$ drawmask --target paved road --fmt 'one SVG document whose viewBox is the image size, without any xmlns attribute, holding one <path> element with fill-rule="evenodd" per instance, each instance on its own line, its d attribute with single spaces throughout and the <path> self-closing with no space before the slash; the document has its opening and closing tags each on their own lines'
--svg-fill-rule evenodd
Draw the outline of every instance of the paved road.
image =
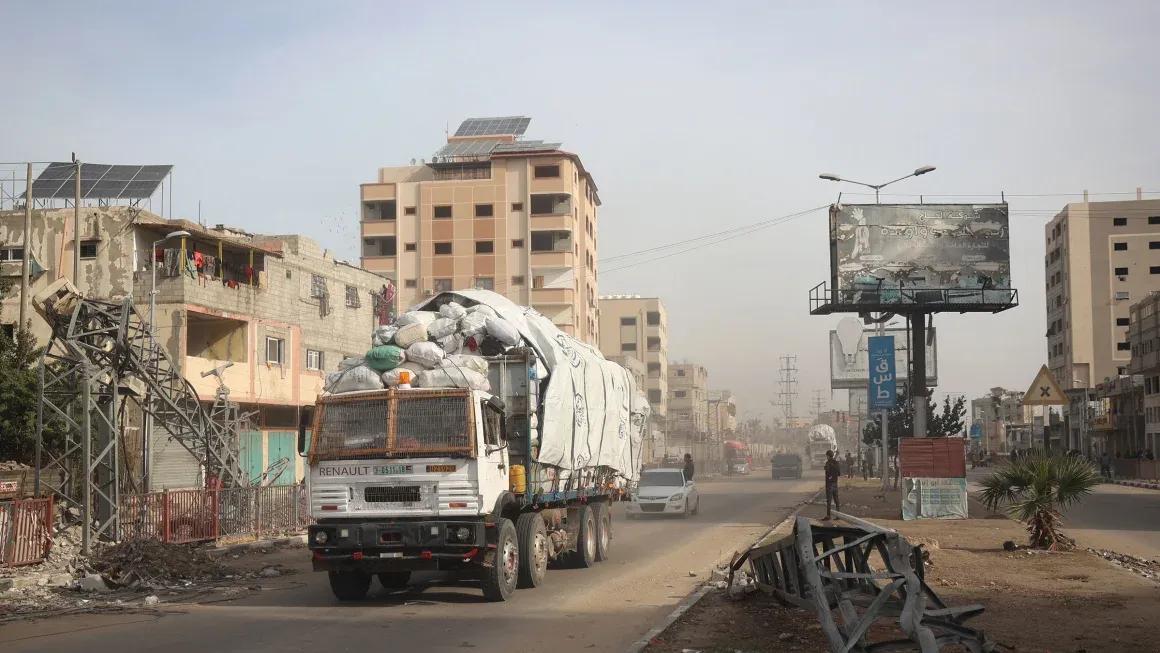
<svg viewBox="0 0 1160 653">
<path fill-rule="evenodd" d="M 265 590 L 229 602 L 178 606 L 163 615 L 77 615 L 0 628 L 0 650 L 10 653 L 49 651 L 203 653 L 207 651 L 254 652 L 407 650 L 420 651 L 460 651 L 471 648 L 483 651 L 621 651 L 638 638 L 705 577 L 712 564 L 754 540 L 820 487 L 821 478 L 815 473 L 800 481 L 774 481 L 757 474 L 749 477 L 701 483 L 701 513 L 688 520 L 655 518 L 628 522 L 617 506 L 612 559 L 587 570 L 551 570 L 543 587 L 519 592 L 506 604 L 483 603 L 478 587 L 431 584 L 399 595 L 380 592 L 359 604 L 339 604 L 332 598 L 324 575 L 309 572 L 304 550 L 285 551 L 283 564 L 295 564 L 302 572 L 266 583 Z"/>
<path fill-rule="evenodd" d="M 1142 558 L 1160 561 L 1160 491 L 1107 484 L 1102 484 L 1096 488 L 1092 494 L 1064 513 L 1063 529 L 1065 533 L 1075 538 L 1080 546 L 1105 549 Z M 971 470 L 968 475 L 969 480 L 976 482 L 988 473 L 984 470 Z M 972 489 L 978 489 L 977 485 L 972 484 Z"/>
</svg>

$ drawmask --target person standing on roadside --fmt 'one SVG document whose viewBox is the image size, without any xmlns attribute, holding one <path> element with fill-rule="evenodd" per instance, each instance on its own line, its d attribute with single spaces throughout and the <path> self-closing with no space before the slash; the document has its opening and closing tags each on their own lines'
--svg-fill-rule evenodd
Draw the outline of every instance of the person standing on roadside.
<svg viewBox="0 0 1160 653">
<path fill-rule="evenodd" d="M 685 481 L 691 481 L 694 477 L 695 467 L 691 453 L 686 453 L 684 456 L 684 468 L 683 466 Z"/>
<path fill-rule="evenodd" d="M 824 468 L 825 479 L 826 511 L 825 520 L 832 520 L 831 507 L 831 500 L 833 505 L 833 510 L 840 510 L 838 491 L 838 483 L 841 476 L 841 467 L 836 459 L 832 450 L 827 450 L 826 455 L 827 459 Z"/>
</svg>

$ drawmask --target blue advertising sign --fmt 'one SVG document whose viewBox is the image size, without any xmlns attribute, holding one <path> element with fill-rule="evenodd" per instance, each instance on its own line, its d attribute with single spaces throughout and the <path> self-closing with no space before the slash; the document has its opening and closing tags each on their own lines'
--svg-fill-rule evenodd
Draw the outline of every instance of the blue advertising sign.
<svg viewBox="0 0 1160 653">
<path fill-rule="evenodd" d="M 872 336 L 868 338 L 869 390 L 868 406 L 870 410 L 888 410 L 894 408 L 897 400 L 894 342 L 894 336 Z"/>
<path fill-rule="evenodd" d="M 972 439 L 981 439 L 982 435 L 981 423 L 977 422 L 973 422 L 970 428 L 969 434 Z"/>
</svg>

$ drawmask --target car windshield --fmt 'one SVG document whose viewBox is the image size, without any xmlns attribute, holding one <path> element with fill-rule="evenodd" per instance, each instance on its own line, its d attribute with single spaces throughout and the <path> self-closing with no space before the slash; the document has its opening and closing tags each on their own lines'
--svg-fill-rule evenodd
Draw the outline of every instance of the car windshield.
<svg viewBox="0 0 1160 653">
<path fill-rule="evenodd" d="M 669 486 L 678 487 L 683 486 L 684 482 L 683 475 L 680 471 L 647 471 L 642 474 L 640 486 Z"/>
</svg>

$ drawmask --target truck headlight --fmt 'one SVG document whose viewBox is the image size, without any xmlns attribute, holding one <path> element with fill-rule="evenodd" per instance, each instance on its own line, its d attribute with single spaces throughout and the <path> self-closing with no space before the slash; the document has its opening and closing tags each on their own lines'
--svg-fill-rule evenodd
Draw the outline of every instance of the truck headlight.
<svg viewBox="0 0 1160 653">
<path fill-rule="evenodd" d="M 314 535 L 314 540 L 316 544 L 326 544 L 329 538 L 328 533 L 324 530 L 317 530 Z"/>
<path fill-rule="evenodd" d="M 465 542 L 470 538 L 472 533 L 470 529 L 466 527 L 459 527 L 455 533 L 458 540 Z"/>
</svg>

